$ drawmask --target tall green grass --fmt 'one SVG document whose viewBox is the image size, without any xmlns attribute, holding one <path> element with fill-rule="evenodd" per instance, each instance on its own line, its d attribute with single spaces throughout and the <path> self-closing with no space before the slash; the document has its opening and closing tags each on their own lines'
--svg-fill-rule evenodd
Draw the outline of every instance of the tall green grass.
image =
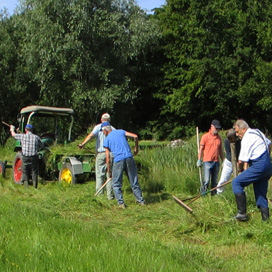
<svg viewBox="0 0 272 272">
<path fill-rule="evenodd" d="M 197 158 L 197 147 L 195 141 L 190 141 L 186 142 L 180 147 L 174 148 L 168 147 L 158 148 L 150 150 L 144 149 L 135 159 L 139 166 L 139 171 L 141 175 L 143 185 L 146 190 L 152 192 L 163 190 L 170 192 L 181 191 L 188 194 L 196 192 L 200 183 L 198 174 L 198 170 L 195 165 Z"/>
<path fill-rule="evenodd" d="M 194 138 L 187 141 L 182 147 L 173 149 L 166 147 L 141 150 L 135 159 L 139 168 L 139 178 L 147 205 L 143 207 L 136 204 L 126 177 L 123 185 L 125 201 L 128 207 L 124 210 L 120 210 L 115 201 L 108 201 L 105 196 L 94 197 L 95 185 L 93 180 L 86 183 L 73 186 L 64 186 L 59 183 L 40 184 L 37 191 L 31 186 L 27 189 L 12 182 L 10 172 L 6 179 L 0 178 L 0 271 L 122 271 L 204 271 L 271 271 L 272 231 L 271 222 L 264 223 L 255 204 L 252 187 L 247 187 L 248 209 L 250 220 L 242 223 L 235 221 L 236 205 L 230 184 L 222 195 L 212 197 L 208 194 L 189 205 L 193 210 L 192 214 L 186 211 L 172 200 L 172 194 L 185 198 L 199 193 L 199 183 L 198 170 L 196 166 L 196 142 Z M 270 184 L 268 196 L 272 193 Z"/>
</svg>

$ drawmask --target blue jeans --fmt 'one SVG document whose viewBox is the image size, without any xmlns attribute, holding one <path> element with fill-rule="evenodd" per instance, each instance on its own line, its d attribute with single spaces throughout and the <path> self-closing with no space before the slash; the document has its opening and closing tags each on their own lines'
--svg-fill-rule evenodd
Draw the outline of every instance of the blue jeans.
<svg viewBox="0 0 272 272">
<path fill-rule="evenodd" d="M 138 203 L 144 202 L 144 201 L 138 180 L 137 170 L 135 162 L 133 158 L 133 157 L 119 161 L 113 163 L 112 175 L 113 183 L 113 189 L 114 193 L 119 205 L 123 204 L 124 202 L 123 197 L 122 190 L 123 172 L 125 171 L 127 175 L 134 195 Z"/>
<path fill-rule="evenodd" d="M 206 190 L 209 186 L 209 183 L 211 179 L 211 188 L 212 188 L 216 187 L 217 183 L 217 181 L 219 170 L 219 162 L 211 161 L 206 161 L 208 162 L 203 162 L 204 177 L 203 184 Z"/>
<path fill-rule="evenodd" d="M 234 194 L 239 194 L 244 193 L 244 187 L 245 187 L 253 183 L 256 205 L 259 208 L 268 208 L 268 201 L 266 196 L 268 187 L 268 181 L 270 178 L 272 173 L 272 169 L 270 157 L 269 153 L 265 151 L 265 153 L 255 160 L 250 162 L 250 167 L 235 178 L 233 179 L 232 183 L 232 187 Z"/>
</svg>

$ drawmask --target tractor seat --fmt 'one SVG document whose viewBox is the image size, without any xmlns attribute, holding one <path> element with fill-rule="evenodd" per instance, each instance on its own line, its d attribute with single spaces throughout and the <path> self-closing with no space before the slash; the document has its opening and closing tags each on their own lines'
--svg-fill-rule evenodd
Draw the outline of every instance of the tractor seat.
<svg viewBox="0 0 272 272">
<path fill-rule="evenodd" d="M 55 141 L 55 134 L 48 132 L 44 132 L 46 133 L 42 133 L 40 136 L 41 140 L 44 145 L 44 146 L 48 147 L 53 145 Z"/>
</svg>

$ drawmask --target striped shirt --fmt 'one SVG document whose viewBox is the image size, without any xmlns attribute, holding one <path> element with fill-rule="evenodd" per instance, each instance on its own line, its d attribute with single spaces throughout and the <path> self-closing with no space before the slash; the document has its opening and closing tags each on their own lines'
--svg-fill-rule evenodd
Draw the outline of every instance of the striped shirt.
<svg viewBox="0 0 272 272">
<path fill-rule="evenodd" d="M 22 152 L 23 156 L 36 156 L 39 150 L 43 145 L 40 138 L 36 135 L 30 132 L 26 133 L 28 134 L 15 134 L 14 138 L 21 141 Z"/>
</svg>

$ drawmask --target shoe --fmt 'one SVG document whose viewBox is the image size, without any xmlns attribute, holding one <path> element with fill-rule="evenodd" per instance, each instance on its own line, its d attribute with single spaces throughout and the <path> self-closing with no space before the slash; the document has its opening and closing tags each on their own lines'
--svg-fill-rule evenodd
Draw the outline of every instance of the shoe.
<svg viewBox="0 0 272 272">
<path fill-rule="evenodd" d="M 115 198 L 112 196 L 107 198 L 109 199 L 107 200 L 113 200 Z"/>
<path fill-rule="evenodd" d="M 124 203 L 120 204 L 117 206 L 121 209 L 125 209 L 126 207 Z"/>
<path fill-rule="evenodd" d="M 242 221 L 247 221 L 248 219 L 248 215 L 246 214 L 242 214 L 238 213 L 235 217 L 237 220 Z"/>
<path fill-rule="evenodd" d="M 263 221 L 267 221 L 269 218 L 269 208 L 261 208 L 260 211 L 261 211 L 262 219 Z"/>
<path fill-rule="evenodd" d="M 146 205 L 144 201 L 140 202 L 137 203 L 141 206 L 145 206 Z"/>
</svg>

